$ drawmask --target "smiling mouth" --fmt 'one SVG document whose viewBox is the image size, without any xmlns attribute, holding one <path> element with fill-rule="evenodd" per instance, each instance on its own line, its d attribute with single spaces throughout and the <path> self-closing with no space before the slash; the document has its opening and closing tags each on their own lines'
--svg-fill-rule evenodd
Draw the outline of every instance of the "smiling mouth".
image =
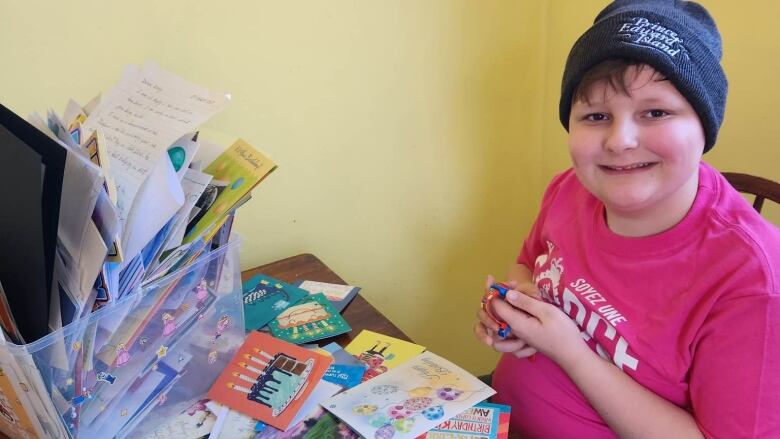
<svg viewBox="0 0 780 439">
<path fill-rule="evenodd" d="M 643 162 L 641 163 L 636 163 L 629 165 L 622 166 L 608 165 L 599 165 L 599 168 L 603 171 L 608 174 L 631 174 L 645 171 L 658 164 L 655 162 Z"/>
<path fill-rule="evenodd" d="M 599 165 L 599 167 L 607 171 L 616 172 L 626 172 L 642 170 L 647 169 L 655 165 L 657 163 L 649 162 L 644 162 L 642 163 L 637 163 L 629 165 L 624 166 L 604 165 Z"/>
</svg>

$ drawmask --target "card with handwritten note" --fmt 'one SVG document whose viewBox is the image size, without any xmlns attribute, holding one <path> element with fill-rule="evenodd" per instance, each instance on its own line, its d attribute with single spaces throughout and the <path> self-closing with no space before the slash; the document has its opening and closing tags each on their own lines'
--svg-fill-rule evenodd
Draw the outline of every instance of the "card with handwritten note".
<svg viewBox="0 0 780 439">
<path fill-rule="evenodd" d="M 88 136 L 95 130 L 100 130 L 105 138 L 110 165 L 117 188 L 117 205 L 122 221 L 127 218 L 134 199 L 141 185 L 171 144 L 184 134 L 192 131 L 226 106 L 229 101 L 228 94 L 212 91 L 178 77 L 152 62 L 148 62 L 142 67 L 128 65 L 118 85 L 108 92 L 82 125 L 83 135 Z"/>
<path fill-rule="evenodd" d="M 377 438 L 409 439 L 414 438 L 491 396 L 496 392 L 475 377 L 451 362 L 431 352 L 425 352 L 391 370 L 327 400 L 322 405 L 364 437 Z"/>
</svg>

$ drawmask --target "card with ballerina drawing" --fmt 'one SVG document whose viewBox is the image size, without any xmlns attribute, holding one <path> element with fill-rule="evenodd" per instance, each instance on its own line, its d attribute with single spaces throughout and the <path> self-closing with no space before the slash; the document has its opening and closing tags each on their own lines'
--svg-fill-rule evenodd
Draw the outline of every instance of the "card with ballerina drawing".
<svg viewBox="0 0 780 439">
<path fill-rule="evenodd" d="M 208 392 L 207 397 L 233 409 L 281 430 L 286 430 L 316 385 L 321 379 L 332 361 L 329 357 L 316 353 L 259 332 L 252 332 L 247 337 L 244 343 Z"/>
</svg>

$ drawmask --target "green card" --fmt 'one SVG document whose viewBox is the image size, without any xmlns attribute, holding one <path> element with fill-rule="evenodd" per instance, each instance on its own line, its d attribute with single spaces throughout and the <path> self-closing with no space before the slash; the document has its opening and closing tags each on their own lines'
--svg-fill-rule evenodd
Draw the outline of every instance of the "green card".
<svg viewBox="0 0 780 439">
<path fill-rule="evenodd" d="M 318 293 L 307 296 L 299 302 L 283 311 L 269 323 L 270 332 L 276 337 L 295 344 L 301 344 L 330 337 L 349 332 L 351 328 L 341 315 L 334 308 L 324 294 Z"/>
<path fill-rule="evenodd" d="M 259 329 L 265 326 L 287 308 L 308 296 L 308 292 L 302 289 L 262 274 L 258 274 L 242 284 L 244 308 L 245 324 L 247 331 Z"/>
</svg>

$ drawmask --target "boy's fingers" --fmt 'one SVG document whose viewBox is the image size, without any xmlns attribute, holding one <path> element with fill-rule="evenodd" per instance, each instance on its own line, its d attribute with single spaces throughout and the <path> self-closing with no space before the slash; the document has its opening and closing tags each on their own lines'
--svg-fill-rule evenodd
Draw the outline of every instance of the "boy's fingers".
<svg viewBox="0 0 780 439">
<path fill-rule="evenodd" d="M 533 316 L 538 316 L 544 309 L 545 302 L 539 300 L 517 291 L 508 291 L 506 297 L 506 301 L 515 307 Z"/>
<path fill-rule="evenodd" d="M 514 338 L 515 339 L 497 340 L 493 342 L 493 346 L 494 350 L 504 353 L 513 353 L 521 350 L 527 347 L 527 345 L 524 341 Z"/>
<path fill-rule="evenodd" d="M 526 358 L 531 356 L 537 353 L 536 349 L 530 346 L 527 346 L 519 350 L 513 352 L 514 355 L 519 358 Z"/>
<path fill-rule="evenodd" d="M 488 275 L 486 281 L 486 286 L 485 284 L 486 289 L 488 288 L 495 283 L 495 280 L 493 276 L 492 275 Z"/>
<path fill-rule="evenodd" d="M 498 331 L 498 326 L 495 321 L 490 318 L 484 310 L 480 309 L 477 314 L 477 317 L 479 321 L 485 328 L 494 332 Z"/>
</svg>

